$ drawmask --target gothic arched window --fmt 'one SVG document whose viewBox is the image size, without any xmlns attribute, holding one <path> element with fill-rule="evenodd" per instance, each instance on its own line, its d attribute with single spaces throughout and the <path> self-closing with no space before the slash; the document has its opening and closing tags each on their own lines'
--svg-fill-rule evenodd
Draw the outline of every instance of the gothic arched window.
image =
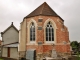
<svg viewBox="0 0 80 60">
<path fill-rule="evenodd" d="M 33 22 L 32 22 L 30 26 L 30 41 L 35 41 L 35 26 Z"/>
<path fill-rule="evenodd" d="M 51 22 L 49 21 L 46 26 L 46 41 L 54 41 L 54 30 Z"/>
</svg>

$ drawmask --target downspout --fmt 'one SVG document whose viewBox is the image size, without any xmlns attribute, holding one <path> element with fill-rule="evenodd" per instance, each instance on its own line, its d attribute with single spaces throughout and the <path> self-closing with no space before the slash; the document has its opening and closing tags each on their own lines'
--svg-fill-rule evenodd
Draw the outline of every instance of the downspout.
<svg viewBox="0 0 80 60">
<path fill-rule="evenodd" d="M 3 38 L 3 32 L 1 32 L 2 41 L 1 44 L 1 56 L 2 58 L 3 48 L 3 41 L 4 43 Z"/>
</svg>

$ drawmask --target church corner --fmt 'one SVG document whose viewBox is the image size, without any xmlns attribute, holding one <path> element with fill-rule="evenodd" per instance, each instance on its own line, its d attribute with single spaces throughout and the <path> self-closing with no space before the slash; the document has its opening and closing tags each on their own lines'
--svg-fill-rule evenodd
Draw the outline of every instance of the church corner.
<svg viewBox="0 0 80 60">
<path fill-rule="evenodd" d="M 68 29 L 64 24 L 64 20 L 56 13 L 55 12 L 45 1 L 43 4 L 42 4 L 31 13 L 24 18 L 20 25 L 19 36 L 19 43 L 18 47 L 19 57 L 22 58 L 20 57 L 25 57 L 31 59 L 29 56 L 30 53 L 30 56 L 35 57 L 38 59 L 40 58 L 49 57 L 54 57 L 54 55 L 57 57 L 58 54 L 70 54 L 70 47 L 69 34 Z M 56 54 L 56 56 L 54 53 L 53 52 L 57 53 Z M 34 60 L 36 58 L 32 59 Z"/>
</svg>

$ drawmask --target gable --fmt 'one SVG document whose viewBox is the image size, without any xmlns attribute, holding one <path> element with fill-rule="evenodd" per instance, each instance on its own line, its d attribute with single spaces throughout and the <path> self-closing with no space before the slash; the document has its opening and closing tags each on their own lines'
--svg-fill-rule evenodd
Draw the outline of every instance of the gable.
<svg viewBox="0 0 80 60">
<path fill-rule="evenodd" d="M 11 27 L 3 33 L 3 35 L 8 34 L 18 33 L 15 29 L 14 27 Z"/>
<path fill-rule="evenodd" d="M 13 21 L 10 26 L 2 32 L 1 33 L 1 37 L 2 37 L 4 33 L 12 27 L 19 33 L 18 29 L 13 25 Z"/>
<path fill-rule="evenodd" d="M 13 21 L 12 23 L 7 29 L 2 32 L 1 31 L 2 40 L 5 46 L 5 44 L 6 44 L 15 43 L 13 42 L 18 42 L 19 40 L 19 32 L 15 26 L 13 25 Z"/>
<path fill-rule="evenodd" d="M 28 18 L 41 15 L 42 16 L 51 16 L 58 17 L 63 21 L 64 21 L 52 8 L 45 2 L 42 4 L 37 8 L 28 15 L 25 17 L 23 18 Z"/>
<path fill-rule="evenodd" d="M 10 28 L 4 33 L 2 39 L 3 37 L 3 40 L 4 44 L 8 44 L 16 42 L 18 42 L 19 38 L 19 33 L 12 27 Z"/>
</svg>

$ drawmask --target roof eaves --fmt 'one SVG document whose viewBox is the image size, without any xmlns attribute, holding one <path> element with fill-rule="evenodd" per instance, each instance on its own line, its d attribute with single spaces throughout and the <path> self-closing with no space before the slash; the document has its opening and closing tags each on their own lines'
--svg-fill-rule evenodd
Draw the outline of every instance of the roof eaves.
<svg viewBox="0 0 80 60">
<path fill-rule="evenodd" d="M 41 15 L 43 12 L 43 10 L 45 5 L 44 4 L 47 2 L 44 2 L 42 7 L 42 9 L 40 13 Z"/>
<path fill-rule="evenodd" d="M 19 31 L 13 24 L 13 26 L 18 33 Z"/>
<path fill-rule="evenodd" d="M 14 44 L 20 43 L 19 42 L 15 42 L 13 43 L 2 45 L 4 46 Z"/>
<path fill-rule="evenodd" d="M 15 28 L 16 31 L 19 32 L 17 28 L 13 25 L 13 21 L 12 24 L 6 29 L 2 32 L 0 33 L 3 34 L 9 29 L 12 27 Z"/>
</svg>

